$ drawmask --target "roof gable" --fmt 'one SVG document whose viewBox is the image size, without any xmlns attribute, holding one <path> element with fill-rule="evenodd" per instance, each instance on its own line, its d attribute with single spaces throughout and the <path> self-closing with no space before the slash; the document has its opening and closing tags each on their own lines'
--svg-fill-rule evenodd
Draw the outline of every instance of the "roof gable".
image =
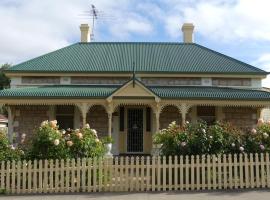
<svg viewBox="0 0 270 200">
<path fill-rule="evenodd" d="M 107 99 L 111 99 L 116 97 L 134 97 L 159 98 L 155 93 L 145 86 L 139 81 L 136 79 L 132 79 L 122 86 L 113 92 Z"/>
<path fill-rule="evenodd" d="M 266 74 L 266 72 L 262 70 L 202 46 L 197 44 L 177 43 L 145 43 L 123 42 L 92 42 L 90 43 L 77 43 L 50 53 L 14 66 L 7 71 L 10 72 L 70 72 L 75 73 L 90 72 L 99 72 L 103 73 L 114 72 L 128 73 L 132 71 L 132 63 L 135 63 L 136 72 L 153 73 L 218 73 Z"/>
</svg>

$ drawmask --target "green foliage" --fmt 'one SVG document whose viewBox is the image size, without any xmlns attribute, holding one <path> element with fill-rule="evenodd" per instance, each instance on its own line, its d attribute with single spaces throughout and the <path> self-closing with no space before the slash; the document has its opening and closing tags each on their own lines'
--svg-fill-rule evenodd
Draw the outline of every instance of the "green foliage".
<svg viewBox="0 0 270 200">
<path fill-rule="evenodd" d="M 0 90 L 4 89 L 5 88 L 9 88 L 10 84 L 10 80 L 9 78 L 5 76 L 4 71 L 5 70 L 6 70 L 10 67 L 12 66 L 9 64 L 5 64 L 1 66 L 0 69 Z"/>
<path fill-rule="evenodd" d="M 78 157 L 99 157 L 105 154 L 106 150 L 104 145 L 100 139 L 99 141 L 96 131 L 92 129 L 88 128 L 84 128 L 80 130 L 78 129 L 72 132 L 71 132 L 69 140 L 73 143 L 73 145 L 69 147 L 70 151 L 71 157 L 77 158 Z"/>
<path fill-rule="evenodd" d="M 4 161 L 19 160 L 22 156 L 24 152 L 21 150 L 11 145 L 8 139 L 4 133 L 0 133 L 0 161 Z"/>
<path fill-rule="evenodd" d="M 270 132 L 270 123 L 262 123 L 258 125 L 257 129 L 253 129 L 246 133 L 234 127 L 228 123 L 223 123 L 217 122 L 214 124 L 209 126 L 203 121 L 195 123 L 189 123 L 184 126 L 186 127 L 181 127 L 172 122 L 167 129 L 163 129 L 154 135 L 154 143 L 161 145 L 161 155 L 191 155 L 214 154 L 239 153 L 253 153 L 270 152 L 270 140 L 269 136 Z"/>
<path fill-rule="evenodd" d="M 109 138 L 104 141 L 98 138 L 96 130 L 90 129 L 89 125 L 81 129 L 71 130 L 59 130 L 56 120 L 50 122 L 46 121 L 42 122 L 40 128 L 36 132 L 34 137 L 30 139 L 29 143 L 25 145 L 26 157 L 28 159 L 61 159 L 72 158 L 95 157 L 99 157 L 103 156 L 106 152 L 106 141 L 109 141 Z"/>
<path fill-rule="evenodd" d="M 29 143 L 29 149 L 25 150 L 26 152 L 26 157 L 30 159 L 55 159 L 68 158 L 68 152 L 66 147 L 64 137 L 63 139 L 62 134 L 58 129 L 57 123 L 56 121 L 52 121 L 50 122 L 47 121 L 43 122 L 34 135 L 32 139 Z"/>
</svg>

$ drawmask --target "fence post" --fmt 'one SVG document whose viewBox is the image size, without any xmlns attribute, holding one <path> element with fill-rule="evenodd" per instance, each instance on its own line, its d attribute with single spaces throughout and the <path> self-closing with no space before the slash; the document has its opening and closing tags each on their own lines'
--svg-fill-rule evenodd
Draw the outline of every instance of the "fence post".
<svg viewBox="0 0 270 200">
<path fill-rule="evenodd" d="M 97 163 L 97 159 L 98 158 L 94 157 L 93 162 L 93 192 L 96 192 L 97 190 L 97 169 L 96 171 Z"/>
<path fill-rule="evenodd" d="M 11 193 L 10 188 L 10 161 L 7 161 L 6 168 L 6 189 L 7 193 Z"/>
<path fill-rule="evenodd" d="M 26 192 L 26 184 L 27 176 L 26 178 L 27 168 L 27 164 L 25 160 L 23 160 L 23 171 L 22 186 L 22 193 L 25 194 Z M 47 182 L 46 185 L 47 187 Z"/>
<path fill-rule="evenodd" d="M 194 170 L 195 166 L 194 168 L 194 155 L 191 155 L 191 165 L 190 169 L 191 177 L 191 188 L 190 186 L 191 190 L 194 190 L 195 186 L 194 179 L 194 174 L 195 176 L 194 172 L 195 174 Z"/>
<path fill-rule="evenodd" d="M 38 192 L 37 179 L 37 160 L 35 159 L 33 163 L 33 192 L 36 193 Z M 18 169 L 21 169 L 19 167 L 18 165 Z"/>
<path fill-rule="evenodd" d="M 178 190 L 178 156 L 175 155 L 174 158 L 174 190 Z"/>
<path fill-rule="evenodd" d="M 256 187 L 259 188 L 260 186 L 260 179 L 259 172 L 260 174 L 259 167 L 259 158 L 257 152 L 255 155 L 255 165 L 256 167 L 255 168 L 256 172 L 255 170 L 256 176 Z"/>
<path fill-rule="evenodd" d="M 250 161 L 249 160 L 250 164 L 250 184 L 251 188 L 254 188 L 254 164 L 253 159 L 254 161 L 254 155 L 252 153 L 249 155 Z"/>
<path fill-rule="evenodd" d="M 124 187 L 125 187 L 124 185 L 125 181 L 124 183 L 123 172 L 124 169 L 123 162 L 124 164 L 123 160 L 124 162 L 123 158 L 124 159 L 122 155 L 120 158 L 120 175 L 119 176 L 120 180 L 119 191 L 124 191 Z"/>
<path fill-rule="evenodd" d="M 206 167 L 205 163 L 206 163 L 205 155 L 202 155 L 201 162 L 201 164 L 202 168 L 201 166 L 202 174 L 202 187 L 201 185 L 202 190 L 205 190 L 205 170 L 206 172 L 205 165 Z"/>
<path fill-rule="evenodd" d="M 92 192 L 92 173 L 93 175 L 92 170 L 92 160 L 93 159 L 89 158 L 87 160 L 87 180 L 86 184 L 87 188 L 87 192 Z"/>
<path fill-rule="evenodd" d="M 53 191 L 54 184 L 53 186 L 54 182 L 54 160 L 50 159 L 52 160 L 49 160 L 49 185 L 48 183 L 49 189 L 49 193 L 52 193 Z"/>
<path fill-rule="evenodd" d="M 196 166 L 195 164 L 196 168 L 196 189 L 199 190 L 200 190 L 201 186 L 200 188 L 200 180 L 201 172 L 200 174 L 201 168 L 200 156 L 198 154 L 196 157 Z"/>
<path fill-rule="evenodd" d="M 260 156 L 261 173 L 260 172 L 261 176 L 261 187 L 264 188 L 265 188 L 265 184 L 266 184 L 265 180 L 266 176 L 265 171 L 265 157 L 263 153 L 261 153 Z"/>
<path fill-rule="evenodd" d="M 239 162 L 238 164 L 237 156 L 238 155 L 234 154 L 234 161 L 233 159 L 234 162 L 234 166 L 233 164 L 234 170 L 234 188 L 238 188 L 238 179 L 239 181 L 238 172 L 239 174 L 238 166 Z"/>
<path fill-rule="evenodd" d="M 233 187 L 233 182 L 232 167 L 232 156 L 230 153 L 228 157 L 229 171 L 229 188 L 232 189 Z"/>
<path fill-rule="evenodd" d="M 130 163 L 130 191 L 133 191 L 134 185 L 134 158 L 132 155 Z"/>
<path fill-rule="evenodd" d="M 129 158 L 127 155 L 125 158 L 125 191 L 128 191 L 129 189 L 129 179 L 130 181 L 129 176 L 129 165 L 130 167 L 129 162 Z"/>
<path fill-rule="evenodd" d="M 145 172 L 144 174 L 145 167 L 145 163 L 144 165 L 145 161 L 145 157 L 143 155 L 141 158 L 141 168 L 140 173 L 141 171 L 140 177 L 141 183 L 140 181 L 141 187 L 140 191 L 144 191 L 145 189 Z"/>
<path fill-rule="evenodd" d="M 32 191 L 32 161 L 29 160 L 27 164 L 27 175 L 28 179 L 27 192 L 29 195 Z"/>
<path fill-rule="evenodd" d="M 270 170 L 269 172 L 270 168 L 269 170 L 269 163 L 270 165 L 269 160 L 269 153 L 266 153 L 266 168 L 267 174 L 266 172 L 267 180 L 267 186 L 269 189 L 270 185 Z"/>
<path fill-rule="evenodd" d="M 166 185 L 167 187 L 166 180 L 167 182 L 166 177 L 166 169 L 167 167 L 166 158 L 164 155 L 162 158 L 162 176 L 163 174 L 162 183 L 162 190 L 165 191 L 166 191 Z"/>
<path fill-rule="evenodd" d="M 76 164 L 76 173 L 77 171 L 76 176 L 76 192 L 80 192 L 81 186 L 81 170 L 82 166 L 81 163 L 81 159 L 79 158 L 75 161 L 77 161 Z"/>
<path fill-rule="evenodd" d="M 246 154 L 244 154 L 244 158 L 245 172 L 245 187 L 248 188 L 250 187 L 249 172 L 249 168 L 248 155 Z"/>
<path fill-rule="evenodd" d="M 183 157 L 181 154 L 180 159 L 180 189 L 181 191 L 184 190 L 184 184 L 183 179 L 184 181 L 183 168 L 184 166 L 183 161 Z"/>
<path fill-rule="evenodd" d="M 70 184 L 72 180 L 70 178 L 70 159 L 67 159 L 66 162 L 66 175 L 65 188 L 65 192 L 69 192 L 70 191 L 70 187 L 71 185 Z"/>
<path fill-rule="evenodd" d="M 103 159 L 99 157 L 98 160 L 98 191 L 101 192 L 103 191 L 103 181 L 102 181 L 104 173 L 103 170 Z"/>
<path fill-rule="evenodd" d="M 228 175 L 227 177 L 228 173 L 227 175 L 227 169 L 228 165 L 227 162 L 227 158 L 226 154 L 223 154 L 223 158 L 222 156 L 223 160 L 223 173 L 224 181 L 223 185 L 224 189 L 227 189 L 228 185 L 227 186 L 228 182 L 227 179 Z"/>
<path fill-rule="evenodd" d="M 169 173 L 168 172 L 169 180 L 169 191 L 173 190 L 172 189 L 172 158 L 170 155 L 169 157 L 168 169 Z"/>
<path fill-rule="evenodd" d="M 147 184 L 146 182 L 147 189 L 146 190 L 147 192 L 150 191 L 150 176 L 151 178 L 150 173 L 150 158 L 151 157 L 147 156 L 146 167 L 147 167 L 146 172 L 147 176 L 146 174 L 146 178 Z"/>
<path fill-rule="evenodd" d="M 160 191 L 161 189 L 161 156 L 158 156 L 157 159 L 157 167 L 156 165 L 157 169 L 157 173 L 156 171 L 157 175 L 157 179 L 155 184 L 154 182 L 155 186 L 157 183 L 157 191 Z"/>
<path fill-rule="evenodd" d="M 5 163 L 4 161 L 1 161 L 1 179 L 0 180 L 1 184 L 1 188 L 4 189 L 6 188 L 6 184 L 5 179 L 6 176 Z"/>
<path fill-rule="evenodd" d="M 221 156 L 219 153 L 217 158 L 218 164 L 218 189 L 222 189 L 222 181 L 223 183 L 222 178 L 222 169 Z M 224 183 L 223 184 L 224 186 Z"/>
<path fill-rule="evenodd" d="M 118 157 L 116 157 L 114 161 L 114 178 L 115 182 L 114 183 L 114 191 L 119 191 L 118 188 L 118 173 L 119 175 L 118 170 Z"/>
<path fill-rule="evenodd" d="M 86 190 L 85 183 L 86 175 L 85 171 L 86 173 L 86 158 L 83 158 L 82 161 L 82 170 L 81 168 L 82 172 L 82 177 L 81 175 L 82 179 L 81 182 L 82 180 L 81 188 L 82 186 L 82 192 L 85 192 Z"/>
<path fill-rule="evenodd" d="M 43 192 L 47 193 L 48 189 L 48 160 L 44 160 L 44 187 Z"/>
<path fill-rule="evenodd" d="M 17 187 L 16 191 L 17 189 L 16 193 L 19 194 L 21 193 L 20 188 L 21 190 L 21 170 L 22 164 L 21 166 L 21 162 L 20 159 L 17 163 L 17 185 L 16 183 Z"/>
<path fill-rule="evenodd" d="M 185 168 L 185 189 L 188 190 L 189 190 L 190 186 L 190 180 L 189 182 L 190 178 L 189 172 L 190 166 L 189 161 L 189 157 L 187 154 L 185 157 L 185 166 L 184 164 Z"/>
<path fill-rule="evenodd" d="M 65 174 L 67 167 L 66 165 L 65 167 L 65 163 L 63 159 L 61 159 L 60 162 L 60 191 L 62 194 L 65 190 L 65 179 L 66 175 Z"/>
<path fill-rule="evenodd" d="M 212 163 L 213 177 L 213 189 L 215 190 L 217 187 L 217 179 L 216 181 L 217 177 L 216 174 L 217 176 L 216 170 L 217 172 L 216 167 L 217 157 L 214 155 L 212 155 Z"/>
<path fill-rule="evenodd" d="M 16 182 L 15 178 L 16 172 L 16 162 L 14 159 L 12 162 L 11 178 L 11 186 L 12 184 L 11 189 L 11 193 L 14 194 L 15 193 L 16 185 L 15 186 Z"/>
<path fill-rule="evenodd" d="M 210 155 L 207 155 L 207 189 L 210 190 L 212 186 L 211 175 L 211 160 L 209 159 L 211 159 Z"/>
<path fill-rule="evenodd" d="M 240 181 L 240 187 L 242 190 L 243 186 L 243 156 L 241 153 L 239 156 L 239 167 Z"/>
<path fill-rule="evenodd" d="M 136 188 L 136 192 L 140 191 L 139 190 L 139 168 L 140 162 L 139 164 L 140 160 L 138 156 L 136 156 L 135 164 L 136 170 L 135 180 L 136 182 L 135 181 Z"/>
<path fill-rule="evenodd" d="M 156 185 L 156 178 L 155 169 L 156 165 L 155 167 L 156 158 L 154 155 L 152 158 L 152 168 L 151 172 L 152 176 L 152 182 L 151 183 L 152 187 L 152 191 L 155 191 Z"/>
<path fill-rule="evenodd" d="M 38 169 L 38 176 L 39 176 L 38 180 L 38 184 L 39 190 L 38 188 L 38 193 L 42 193 L 43 191 L 43 169 L 42 171 L 43 167 L 43 161 L 41 160 L 39 160 Z"/>
</svg>

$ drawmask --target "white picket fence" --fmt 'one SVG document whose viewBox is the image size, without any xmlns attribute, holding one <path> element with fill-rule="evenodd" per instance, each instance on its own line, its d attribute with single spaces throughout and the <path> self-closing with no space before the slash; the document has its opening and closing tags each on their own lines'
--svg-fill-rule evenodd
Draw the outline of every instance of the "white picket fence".
<svg viewBox="0 0 270 200">
<path fill-rule="evenodd" d="M 10 194 L 51 193 L 90 192 L 135 191 L 154 191 L 183 190 L 204 190 L 227 189 L 250 188 L 270 188 L 270 169 L 269 154 L 252 154 L 248 155 L 244 154 L 238 155 L 199 156 L 151 157 L 122 157 L 93 159 L 51 160 L 9 162 L 2 162 L 0 168 L 1 172 L 0 177 L 0 188 Z"/>
</svg>

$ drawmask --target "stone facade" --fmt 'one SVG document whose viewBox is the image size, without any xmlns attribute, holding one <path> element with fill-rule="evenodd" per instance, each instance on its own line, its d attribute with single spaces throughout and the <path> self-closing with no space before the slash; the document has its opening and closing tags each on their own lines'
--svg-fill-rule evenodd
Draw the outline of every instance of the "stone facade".
<svg viewBox="0 0 270 200">
<path fill-rule="evenodd" d="M 101 106 L 93 106 L 89 111 L 87 115 L 86 121 L 87 121 L 92 129 L 96 129 L 97 132 L 99 137 L 104 137 L 108 136 L 108 116 L 106 110 Z"/>
<path fill-rule="evenodd" d="M 249 129 L 255 126 L 257 122 L 257 108 L 245 107 L 223 107 L 224 120 L 230 122 L 231 124 L 236 126 L 242 129 Z"/>
<path fill-rule="evenodd" d="M 201 85 L 201 78 L 189 77 L 190 78 L 181 77 L 177 77 L 173 78 L 173 77 L 168 78 L 160 77 L 152 77 L 154 78 L 148 77 L 145 77 L 141 78 L 141 80 L 145 85 L 162 86 L 167 86 L 172 85 L 170 86 L 181 85 Z"/>
<path fill-rule="evenodd" d="M 251 79 L 245 78 L 212 78 L 212 85 L 215 86 L 249 86 L 250 88 L 251 84 Z"/>
<path fill-rule="evenodd" d="M 71 84 L 99 84 L 103 85 L 107 84 L 111 85 L 112 84 L 123 84 L 129 80 L 129 78 L 123 77 L 72 77 L 71 80 Z"/>
<path fill-rule="evenodd" d="M 60 77 L 22 77 L 22 84 L 60 84 Z"/>
<path fill-rule="evenodd" d="M 14 133 L 17 133 L 17 137 L 16 141 L 19 141 L 20 137 L 23 133 L 27 134 L 27 137 L 31 137 L 35 129 L 39 127 L 42 121 L 50 119 L 49 118 L 49 107 L 47 106 L 17 106 L 14 108 L 15 112 L 14 121 L 13 125 L 14 129 Z"/>
<path fill-rule="evenodd" d="M 170 123 L 174 121 L 176 121 L 177 124 L 181 124 L 181 116 L 178 110 L 179 109 L 174 106 L 166 106 L 162 111 L 160 115 L 160 129 L 162 129 L 167 128 Z"/>
</svg>

